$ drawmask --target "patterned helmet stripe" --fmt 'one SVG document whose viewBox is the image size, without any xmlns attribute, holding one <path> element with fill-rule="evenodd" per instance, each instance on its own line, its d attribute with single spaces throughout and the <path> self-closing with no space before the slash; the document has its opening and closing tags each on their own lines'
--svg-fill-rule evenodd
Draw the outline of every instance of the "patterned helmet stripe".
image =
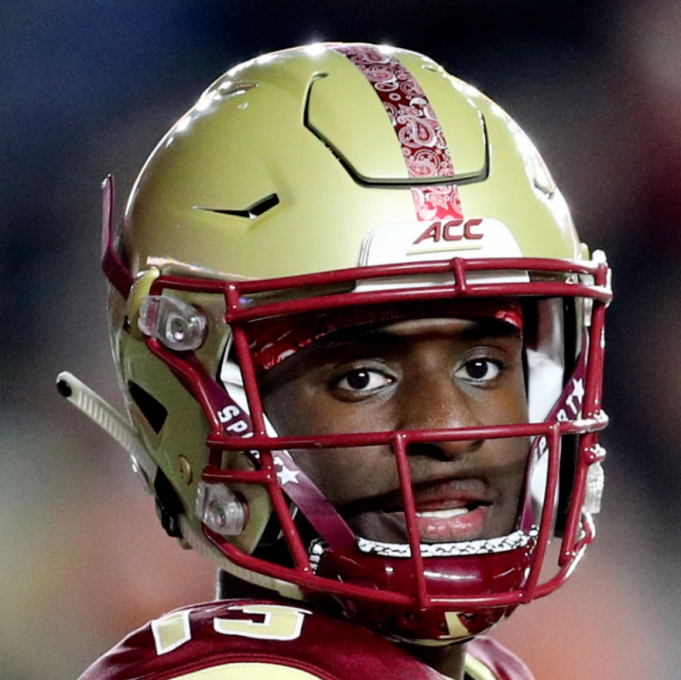
<svg viewBox="0 0 681 680">
<path fill-rule="evenodd" d="M 430 103 L 414 77 L 404 65 L 395 58 L 371 45 L 358 44 L 334 47 L 336 51 L 350 60 L 370 82 L 385 108 L 401 145 L 409 177 L 413 178 L 434 177 L 454 177 L 454 170 L 448 146 L 436 115 Z M 448 218 L 463 219 L 463 211 L 457 187 L 453 184 L 435 186 L 411 187 L 418 221 L 423 221 Z"/>
</svg>

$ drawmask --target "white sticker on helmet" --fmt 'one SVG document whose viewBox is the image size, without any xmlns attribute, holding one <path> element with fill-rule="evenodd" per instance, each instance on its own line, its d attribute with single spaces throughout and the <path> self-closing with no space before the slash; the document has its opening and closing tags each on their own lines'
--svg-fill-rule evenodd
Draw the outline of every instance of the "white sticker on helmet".
<svg viewBox="0 0 681 680">
<path fill-rule="evenodd" d="M 455 257 L 471 258 L 522 257 L 522 253 L 518 244 L 510 230 L 501 221 L 491 218 L 477 218 L 473 219 L 452 219 L 386 224 L 373 229 L 364 239 L 359 261 L 359 266 L 368 266 L 400 262 L 446 260 Z"/>
<path fill-rule="evenodd" d="M 358 265 L 367 266 L 400 263 L 446 260 L 454 258 L 515 258 L 522 257 L 521 249 L 510 230 L 501 221 L 491 218 L 476 218 L 472 219 L 453 219 L 385 224 L 374 229 L 364 238 Z M 527 272 L 510 271 L 470 272 L 468 281 L 495 283 L 515 283 L 528 281 Z M 448 273 L 423 279 L 410 278 L 409 287 L 420 287 L 451 282 L 453 275 Z M 391 283 L 372 281 L 367 281 L 356 288 L 363 290 L 394 287 L 404 285 L 404 281 Z"/>
</svg>

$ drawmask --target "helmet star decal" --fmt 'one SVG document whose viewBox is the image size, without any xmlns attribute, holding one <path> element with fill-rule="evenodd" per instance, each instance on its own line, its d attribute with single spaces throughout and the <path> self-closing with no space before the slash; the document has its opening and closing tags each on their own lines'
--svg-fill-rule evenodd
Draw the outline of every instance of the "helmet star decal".
<svg viewBox="0 0 681 680">
<path fill-rule="evenodd" d="M 293 470 L 288 467 L 282 457 L 276 454 L 273 458 L 275 466 L 280 468 L 277 472 L 277 477 L 281 485 L 283 486 L 289 483 L 294 483 L 298 484 L 297 476 L 301 473 L 299 470 Z"/>
</svg>

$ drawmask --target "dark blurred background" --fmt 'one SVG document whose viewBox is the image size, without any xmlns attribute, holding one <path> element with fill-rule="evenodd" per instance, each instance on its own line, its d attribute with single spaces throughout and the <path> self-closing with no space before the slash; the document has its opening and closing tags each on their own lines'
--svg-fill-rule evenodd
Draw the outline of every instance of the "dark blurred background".
<svg viewBox="0 0 681 680">
<path fill-rule="evenodd" d="M 390 43 L 426 53 L 497 100 L 517 119 L 539 147 L 568 199 L 583 240 L 606 251 L 615 270 L 616 301 L 609 314 L 606 404 L 613 425 L 606 435 L 608 487 L 597 542 L 571 582 L 557 594 L 520 611 L 497 634 L 526 659 L 541 680 L 661 679 L 679 677 L 681 653 L 674 631 L 681 629 L 681 605 L 677 584 L 681 577 L 681 461 L 676 448 L 681 436 L 681 279 L 676 272 L 681 256 L 681 4 L 676 0 L 290 0 L 286 3 L 228 0 L 141 2 L 137 0 L 20 0 L 0 5 L 0 321 L 0 385 L 0 677 L 9 680 L 71 680 L 129 630 L 175 606 L 213 597 L 213 568 L 166 539 L 156 521 L 152 504 L 130 472 L 125 453 L 58 397 L 53 382 L 60 369 L 72 370 L 112 402 L 120 404 L 106 337 L 105 284 L 99 269 L 100 182 L 109 171 L 117 175 L 120 209 L 136 173 L 158 139 L 212 80 L 238 61 L 275 49 L 322 40 L 361 40 Z"/>
</svg>

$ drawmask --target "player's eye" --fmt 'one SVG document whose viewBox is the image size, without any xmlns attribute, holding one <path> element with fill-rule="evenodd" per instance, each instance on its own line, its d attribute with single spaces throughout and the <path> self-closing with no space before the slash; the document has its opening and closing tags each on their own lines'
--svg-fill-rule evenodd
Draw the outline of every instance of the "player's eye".
<svg viewBox="0 0 681 680">
<path fill-rule="evenodd" d="M 366 368 L 359 368 L 346 372 L 334 382 L 334 387 L 343 393 L 359 397 L 371 394 L 394 383 L 394 378 L 378 370 Z"/>
<path fill-rule="evenodd" d="M 501 361 L 483 357 L 477 357 L 465 361 L 461 367 L 456 370 L 454 374 L 456 378 L 462 379 L 470 383 L 477 384 L 485 384 L 490 382 L 497 378 L 503 368 L 503 364 Z"/>
</svg>

